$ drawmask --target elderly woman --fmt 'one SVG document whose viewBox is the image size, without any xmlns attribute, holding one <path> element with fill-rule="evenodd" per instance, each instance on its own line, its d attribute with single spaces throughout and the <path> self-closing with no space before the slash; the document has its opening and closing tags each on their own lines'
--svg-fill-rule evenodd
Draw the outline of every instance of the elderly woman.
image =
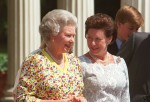
<svg viewBox="0 0 150 102">
<path fill-rule="evenodd" d="M 87 19 L 85 23 L 86 27 L 86 33 L 85 31 L 89 51 L 85 54 L 81 56 L 80 55 L 81 65 L 83 69 L 83 75 L 85 86 L 84 96 L 85 96 L 88 102 L 130 102 L 129 93 L 129 87 L 128 74 L 127 67 L 125 61 L 121 58 L 117 56 L 115 56 L 111 54 L 107 51 L 107 46 L 111 43 L 114 38 L 114 32 L 113 34 L 114 28 L 114 23 L 111 17 L 105 14 L 99 13 L 87 18 Z"/>
<path fill-rule="evenodd" d="M 35 51 L 28 56 L 24 61 L 20 69 L 20 73 L 18 82 L 14 92 L 15 92 L 15 100 L 18 102 L 83 102 L 84 100 L 82 93 L 83 88 L 83 84 L 82 75 L 79 62 L 77 58 L 70 54 L 68 53 L 72 50 L 74 42 L 74 38 L 76 34 L 75 29 L 76 31 L 77 23 L 77 18 L 69 12 L 64 10 L 57 9 L 47 13 L 43 18 L 39 28 L 40 33 L 43 41 L 42 42 L 41 48 Z"/>
</svg>

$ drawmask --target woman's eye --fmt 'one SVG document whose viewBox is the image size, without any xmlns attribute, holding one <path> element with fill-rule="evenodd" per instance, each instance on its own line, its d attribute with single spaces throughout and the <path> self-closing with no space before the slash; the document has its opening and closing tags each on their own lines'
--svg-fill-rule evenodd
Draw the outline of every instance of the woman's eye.
<svg viewBox="0 0 150 102">
<path fill-rule="evenodd" d="M 95 41 L 100 41 L 102 39 L 96 38 Z"/>
<path fill-rule="evenodd" d="M 92 38 L 91 37 L 87 37 L 88 40 L 92 40 Z"/>
<path fill-rule="evenodd" d="M 70 37 L 75 38 L 75 35 L 69 34 L 65 35 L 69 38 L 72 38 Z"/>
<path fill-rule="evenodd" d="M 68 34 L 65 36 L 70 37 L 72 36 Z"/>
</svg>

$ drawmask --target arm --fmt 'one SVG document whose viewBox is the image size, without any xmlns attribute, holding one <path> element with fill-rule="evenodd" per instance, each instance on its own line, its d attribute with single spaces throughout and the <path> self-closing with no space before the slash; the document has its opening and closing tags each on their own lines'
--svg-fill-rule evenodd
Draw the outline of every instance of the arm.
<svg viewBox="0 0 150 102">
<path fill-rule="evenodd" d="M 36 70 L 35 65 L 36 65 L 35 60 L 31 57 L 28 58 L 24 61 L 20 70 L 19 80 L 17 85 L 16 88 L 16 97 L 15 95 L 16 102 L 27 101 L 34 102 L 32 101 L 39 102 L 40 102 L 40 99 L 39 99 L 35 97 L 36 95 L 36 89 L 37 85 L 36 87 L 37 82 L 36 77 L 36 72 L 35 74 Z"/>
<path fill-rule="evenodd" d="M 122 60 L 122 64 L 124 69 L 124 73 L 126 80 L 126 84 L 122 91 L 122 95 L 121 102 L 130 102 L 130 98 L 129 89 L 129 83 L 128 72 L 126 64 L 123 58 Z"/>
<path fill-rule="evenodd" d="M 83 97 L 76 97 L 72 96 L 74 97 L 70 97 L 70 99 L 66 99 L 58 100 L 42 100 L 39 102 L 86 102 L 85 98 Z"/>
</svg>

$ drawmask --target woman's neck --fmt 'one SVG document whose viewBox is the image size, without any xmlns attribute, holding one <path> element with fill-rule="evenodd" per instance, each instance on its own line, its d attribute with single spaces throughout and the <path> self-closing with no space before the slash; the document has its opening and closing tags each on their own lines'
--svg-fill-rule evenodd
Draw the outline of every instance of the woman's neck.
<svg viewBox="0 0 150 102">
<path fill-rule="evenodd" d="M 105 64 L 103 65 L 105 65 L 109 63 L 109 58 L 110 60 L 109 56 L 110 57 L 109 53 L 107 52 L 101 56 L 99 56 L 93 55 L 93 54 L 89 52 L 89 55 L 95 63 Z"/>
<path fill-rule="evenodd" d="M 57 53 L 57 51 L 53 51 L 53 50 L 47 47 L 46 46 L 46 50 L 49 55 L 50 57 L 51 55 L 51 57 L 57 64 L 61 64 L 63 61 L 64 60 L 63 53 L 61 54 Z"/>
</svg>

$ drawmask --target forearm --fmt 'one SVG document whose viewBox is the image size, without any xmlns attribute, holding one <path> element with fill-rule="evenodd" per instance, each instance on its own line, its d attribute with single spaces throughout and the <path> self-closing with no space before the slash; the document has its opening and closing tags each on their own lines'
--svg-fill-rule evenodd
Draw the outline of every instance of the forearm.
<svg viewBox="0 0 150 102">
<path fill-rule="evenodd" d="M 83 97 L 73 97 L 75 96 L 72 97 L 67 99 L 55 100 L 42 100 L 39 102 L 87 102 L 85 98 Z"/>
<path fill-rule="evenodd" d="M 60 100 L 40 100 L 40 102 L 72 102 L 68 100 L 70 99 L 62 99 Z"/>
</svg>

